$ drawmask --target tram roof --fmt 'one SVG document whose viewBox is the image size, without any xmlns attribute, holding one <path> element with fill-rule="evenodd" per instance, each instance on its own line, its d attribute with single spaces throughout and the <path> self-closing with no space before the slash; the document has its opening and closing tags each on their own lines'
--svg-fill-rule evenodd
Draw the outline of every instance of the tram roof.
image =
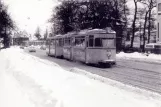
<svg viewBox="0 0 161 107">
<path fill-rule="evenodd" d="M 76 33 L 78 32 L 73 31 L 75 32 L 68 32 L 68 33 L 63 36 L 65 37 L 70 37 L 78 34 Z"/>
<path fill-rule="evenodd" d="M 104 33 L 109 34 L 107 33 L 113 34 L 117 33 L 116 32 L 112 30 L 108 30 L 100 29 L 90 29 L 92 30 L 88 30 L 87 33 L 93 33 L 91 34 L 95 33 L 94 34 Z"/>
<path fill-rule="evenodd" d="M 70 32 L 64 35 L 66 37 L 74 36 L 75 35 L 79 35 L 92 34 L 115 34 L 116 32 L 112 30 L 96 29 L 92 29 L 88 30 L 90 29 L 84 29 L 86 30 L 82 30 L 78 32 Z"/>
<path fill-rule="evenodd" d="M 55 38 L 62 38 L 63 35 L 57 35 L 55 36 L 53 37 Z"/>
<path fill-rule="evenodd" d="M 53 39 L 57 38 L 68 37 L 75 36 L 84 35 L 89 34 L 87 35 L 92 34 L 115 34 L 116 32 L 112 30 L 96 29 L 92 29 L 88 30 L 90 29 L 84 29 L 86 30 L 82 30 L 78 32 L 74 31 L 72 32 L 68 32 L 68 33 L 64 35 L 59 35 L 61 34 L 51 37 L 47 38 L 49 39 Z"/>
<path fill-rule="evenodd" d="M 88 30 L 90 29 L 84 29 L 86 30 L 81 30 L 78 34 L 82 35 L 87 34 L 110 34 L 108 33 L 112 34 L 115 34 L 116 32 L 112 30 L 108 30 L 100 29 L 94 29 Z"/>
</svg>

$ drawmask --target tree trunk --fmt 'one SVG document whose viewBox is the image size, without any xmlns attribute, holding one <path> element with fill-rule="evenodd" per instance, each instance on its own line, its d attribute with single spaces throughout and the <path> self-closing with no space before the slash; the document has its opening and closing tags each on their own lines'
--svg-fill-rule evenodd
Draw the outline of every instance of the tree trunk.
<svg viewBox="0 0 161 107">
<path fill-rule="evenodd" d="M 150 37 L 151 25 L 151 9 L 149 12 L 148 23 L 149 21 L 148 30 L 148 43 L 150 43 Z"/>
<path fill-rule="evenodd" d="M 143 32 L 143 49 L 142 49 L 144 53 L 145 49 L 145 39 L 146 27 L 147 20 L 148 10 L 145 15 L 145 19 Z"/>
<path fill-rule="evenodd" d="M 135 6 L 135 11 L 134 18 L 132 26 L 132 32 L 131 45 L 130 47 L 133 48 L 133 44 L 135 35 L 135 26 L 137 13 L 137 2 L 138 1 L 134 0 Z"/>
<path fill-rule="evenodd" d="M 141 48 L 142 37 L 141 30 L 142 26 L 140 21 L 140 26 L 139 30 L 140 34 L 140 50 L 142 47 Z"/>
<path fill-rule="evenodd" d="M 124 12 L 125 20 L 124 27 L 124 31 L 127 32 L 127 20 L 126 7 L 126 0 L 124 0 Z M 127 35 L 126 33 L 126 37 L 127 39 Z"/>
<path fill-rule="evenodd" d="M 8 34 L 7 33 L 7 25 L 5 25 L 5 34 L 3 40 L 4 48 L 9 48 L 10 44 L 10 39 Z"/>
</svg>

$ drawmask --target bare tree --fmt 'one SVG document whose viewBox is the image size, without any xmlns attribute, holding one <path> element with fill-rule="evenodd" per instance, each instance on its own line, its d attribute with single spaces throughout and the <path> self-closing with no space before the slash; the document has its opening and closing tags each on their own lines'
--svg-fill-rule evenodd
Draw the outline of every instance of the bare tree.
<svg viewBox="0 0 161 107">
<path fill-rule="evenodd" d="M 145 6 L 145 16 L 144 21 L 145 19 L 144 24 L 143 37 L 143 50 L 144 52 L 144 48 L 146 40 L 146 35 L 147 21 L 148 23 L 148 44 L 150 41 L 150 36 L 151 26 L 151 22 L 152 10 L 155 6 L 156 8 L 156 0 L 142 0 L 141 3 L 143 3 Z"/>
<path fill-rule="evenodd" d="M 16 27 L 15 26 L 13 21 L 8 13 L 8 9 L 7 6 L 5 6 L 0 0 L 0 38 L 3 38 L 4 49 L 5 48 L 9 47 L 10 43 L 10 35 L 11 33 L 10 34 L 11 30 L 12 30 Z"/>
<path fill-rule="evenodd" d="M 141 28 L 144 28 L 144 20 L 145 22 L 144 18 L 145 19 L 144 15 L 146 14 L 146 10 L 143 8 L 139 8 L 138 11 L 138 15 L 139 15 L 138 19 L 140 19 L 138 21 L 139 25 L 140 39 L 140 50 L 142 47 L 143 35 L 143 31 L 142 33 L 143 29 Z"/>
<path fill-rule="evenodd" d="M 148 28 L 148 44 L 150 41 L 150 35 L 151 27 L 151 23 L 152 19 L 151 21 L 152 15 L 152 10 L 155 6 L 156 8 L 156 0 L 149 0 L 149 10 L 148 23 L 149 23 Z"/>
<path fill-rule="evenodd" d="M 40 29 L 41 28 L 37 27 L 35 34 L 34 34 L 37 39 L 39 40 L 41 38 Z"/>
<path fill-rule="evenodd" d="M 146 29 L 147 23 L 148 11 L 146 11 L 144 20 L 144 24 L 143 35 L 143 50 L 144 52 L 144 48 L 146 39 L 145 33 L 146 35 Z"/>
<path fill-rule="evenodd" d="M 44 35 L 44 40 L 46 40 L 48 36 L 48 30 L 46 28 L 46 31 Z"/>
<path fill-rule="evenodd" d="M 138 2 L 142 1 L 140 0 L 133 0 L 134 2 L 135 7 L 134 12 L 134 16 L 132 26 L 132 32 L 131 45 L 130 47 L 133 48 L 133 44 L 135 35 L 136 26 L 136 22 L 138 9 Z"/>
</svg>

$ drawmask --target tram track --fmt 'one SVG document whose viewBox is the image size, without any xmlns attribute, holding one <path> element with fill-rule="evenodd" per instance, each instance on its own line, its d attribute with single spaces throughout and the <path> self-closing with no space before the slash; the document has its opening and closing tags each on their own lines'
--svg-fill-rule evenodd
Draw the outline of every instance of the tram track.
<svg viewBox="0 0 161 107">
<path fill-rule="evenodd" d="M 153 70 L 142 66 L 142 68 L 140 68 L 137 66 L 137 68 L 136 67 L 134 67 L 134 65 L 131 66 L 131 65 L 128 64 L 128 66 L 125 65 L 129 62 L 130 63 L 130 62 L 135 62 L 135 64 L 138 64 L 138 63 L 141 64 L 141 63 L 144 63 L 145 64 L 144 62 L 140 62 L 140 61 L 130 61 L 128 60 L 128 61 L 122 60 L 122 61 L 119 61 L 117 60 L 117 62 L 119 62 L 119 63 L 124 63 L 124 65 L 123 64 L 119 64 L 117 63 L 116 67 L 126 67 L 127 68 L 138 70 L 140 71 L 141 70 L 141 71 L 145 71 L 146 72 L 156 73 L 156 74 L 158 73 L 161 74 L 161 71 L 159 70 L 159 71 L 156 71 L 154 69 Z M 156 66 L 161 66 L 161 64 L 155 64 L 155 63 L 147 63 L 147 64 L 151 64 L 154 65 L 155 64 Z M 161 69 L 161 68 L 160 68 Z"/>
<path fill-rule="evenodd" d="M 118 78 L 120 79 L 114 78 L 109 78 L 120 82 L 121 82 L 125 84 L 130 85 L 134 87 L 137 87 L 151 91 L 153 91 L 161 94 L 161 90 L 158 89 L 160 88 L 156 86 L 158 85 L 152 85 L 147 82 L 145 82 L 135 79 L 129 78 L 131 77 L 126 77 L 126 81 L 122 80 L 123 79 Z M 128 80 L 130 79 L 130 81 L 127 81 Z"/>
<path fill-rule="evenodd" d="M 130 67 L 128 66 L 119 65 L 115 66 L 118 68 L 122 68 L 122 67 L 131 69 L 141 71 L 152 73 L 152 72 L 156 75 L 161 75 L 161 73 L 155 71 L 143 69 L 139 68 Z"/>
<path fill-rule="evenodd" d="M 147 70 L 137 68 L 127 67 L 129 66 L 116 65 L 116 66 L 113 70 L 112 68 L 112 73 L 111 70 L 103 69 L 101 69 L 101 71 L 106 72 L 111 72 L 107 74 L 109 75 L 106 75 L 106 77 L 123 83 L 126 84 L 141 88 L 152 91 L 156 92 L 160 94 L 161 94 L 161 73 L 156 72 L 154 71 L 157 74 L 156 75 L 148 74 L 152 72 L 153 72 L 153 71 Z M 141 73 L 145 72 L 149 72 L 148 73 L 144 75 L 142 74 L 140 74 L 141 71 Z M 123 73 L 121 70 L 120 73 L 118 69 L 119 69 L 123 69 Z M 134 74 L 133 72 L 134 70 Z"/>
<path fill-rule="evenodd" d="M 124 73 L 113 72 L 108 76 L 110 77 L 115 76 L 115 78 L 117 74 L 118 75 L 126 80 L 132 81 L 136 81 L 141 82 L 145 84 L 150 84 L 155 85 L 153 84 L 161 85 L 161 83 L 158 81 L 154 81 L 157 79 L 153 80 L 149 80 L 149 78 L 142 78 L 141 76 L 137 77 L 137 75 L 133 76 L 135 75 L 131 75 Z"/>
<path fill-rule="evenodd" d="M 138 62 L 150 64 L 161 65 L 161 60 L 153 61 L 144 59 L 140 60 L 139 60 L 135 58 L 127 59 L 129 58 L 123 59 L 125 58 L 118 58 L 118 60 L 116 61 L 122 60 L 120 61 L 124 60 L 129 61 Z"/>
<path fill-rule="evenodd" d="M 143 77 L 153 79 L 161 79 L 161 77 L 159 77 L 157 76 L 160 75 L 161 76 L 161 73 L 159 73 L 154 71 L 146 70 L 137 68 L 127 67 L 129 66 L 116 65 L 112 70 L 115 71 L 115 69 L 117 69 L 128 68 L 126 69 L 127 70 L 122 73 L 125 74 L 135 75 L 139 77 Z M 103 71 L 111 72 L 111 69 L 110 70 L 104 69 L 100 69 Z M 132 71 L 128 71 L 127 69 L 131 70 L 135 70 L 135 73 L 131 72 Z M 151 73 L 154 72 L 153 74 L 148 74 Z M 136 73 L 137 71 L 139 74 Z M 119 70 L 116 70 L 117 71 Z M 146 73 L 147 72 L 149 73 Z"/>
</svg>

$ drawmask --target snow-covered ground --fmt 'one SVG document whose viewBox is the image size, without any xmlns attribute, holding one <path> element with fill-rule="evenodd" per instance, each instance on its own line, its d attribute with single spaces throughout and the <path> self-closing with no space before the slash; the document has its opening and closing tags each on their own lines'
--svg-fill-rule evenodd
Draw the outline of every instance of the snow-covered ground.
<svg viewBox="0 0 161 107">
<path fill-rule="evenodd" d="M 121 52 L 116 55 L 118 57 L 116 58 L 123 59 L 137 60 L 141 61 L 154 62 L 156 62 L 161 63 L 161 55 L 153 54 L 145 54 L 136 52 L 132 53 L 127 53 Z"/>
<path fill-rule="evenodd" d="M 67 71 L 61 68 L 58 64 L 37 58 L 26 53 L 22 50 L 16 47 L 11 47 L 13 48 L 2 50 L 0 52 L 0 107 L 22 107 L 21 104 L 24 107 L 161 107 L 161 97 L 148 96 L 144 96 L 134 92 L 119 88 L 114 85 L 106 84 L 97 80 L 92 79 L 84 75 L 79 74 Z M 18 102 L 19 99 L 19 104 Z"/>
</svg>

